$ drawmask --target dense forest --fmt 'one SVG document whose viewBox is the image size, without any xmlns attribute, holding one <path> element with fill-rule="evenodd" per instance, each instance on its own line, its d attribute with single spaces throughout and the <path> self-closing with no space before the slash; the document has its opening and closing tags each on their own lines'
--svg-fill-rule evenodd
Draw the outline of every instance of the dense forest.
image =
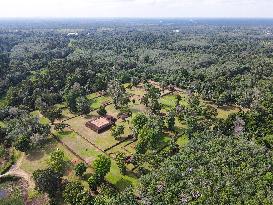
<svg viewBox="0 0 273 205">
<path fill-rule="evenodd" d="M 273 137 L 273 22 L 266 20 L 254 21 L 248 24 L 246 20 L 197 20 L 193 21 L 179 20 L 140 20 L 126 19 L 90 21 L 86 20 L 24 21 L 0 20 L 0 173 L 4 175 L 22 154 L 29 156 L 36 150 L 43 149 L 55 138 L 55 130 L 64 132 L 67 126 L 62 120 L 63 108 L 67 108 L 71 114 L 84 116 L 92 112 L 89 95 L 93 93 L 104 93 L 112 99 L 116 112 L 130 116 L 127 125 L 116 125 L 111 130 L 111 135 L 122 143 L 121 137 L 129 126 L 136 145 L 129 163 L 137 168 L 137 186 L 127 186 L 121 191 L 105 177 L 110 171 L 112 159 L 104 155 L 99 155 L 92 163 L 92 174 L 86 180 L 83 176 L 89 165 L 83 162 L 74 166 L 76 177 L 67 177 L 66 158 L 60 149 L 50 152 L 48 164 L 35 170 L 31 177 L 35 183 L 36 191 L 45 194 L 51 204 L 118 204 L 242 204 L 273 204 L 273 163 L 272 159 Z M 136 100 L 131 98 L 129 90 L 142 85 L 144 94 L 139 103 L 145 107 L 145 112 L 134 113 L 132 105 Z M 174 105 L 168 108 L 164 107 L 162 90 L 178 91 L 186 93 L 186 98 L 181 98 L 181 94 L 174 95 Z M 114 158 L 123 176 L 126 175 L 128 157 L 119 151 Z M 219 117 L 218 109 L 227 109 L 231 107 L 239 108 L 237 112 L 232 112 L 224 118 Z M 172 136 L 166 146 L 162 148 L 160 139 L 167 134 Z M 100 103 L 97 113 L 103 117 L 108 111 L 104 105 Z M 188 140 L 184 147 L 178 146 L 178 140 L 181 135 Z M 17 202 L 3 202 L 2 204 L 16 204 Z M 32 113 L 39 112 L 40 119 Z M 46 124 L 41 119 L 49 119 Z"/>
</svg>

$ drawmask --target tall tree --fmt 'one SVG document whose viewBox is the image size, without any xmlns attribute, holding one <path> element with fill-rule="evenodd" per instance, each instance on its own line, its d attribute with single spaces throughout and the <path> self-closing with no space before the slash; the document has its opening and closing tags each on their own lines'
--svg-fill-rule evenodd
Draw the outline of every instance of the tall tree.
<svg viewBox="0 0 273 205">
<path fill-rule="evenodd" d="M 48 163 L 49 163 L 50 168 L 58 173 L 63 174 L 66 168 L 66 162 L 64 158 L 64 152 L 58 149 L 50 154 L 50 158 Z"/>
<path fill-rule="evenodd" d="M 72 205 L 92 205 L 93 203 L 91 195 L 86 191 L 85 192 L 84 188 L 80 182 L 76 181 L 74 182 L 68 182 L 68 185 L 67 183 L 63 192 L 63 197 L 65 202 Z"/>
<path fill-rule="evenodd" d="M 155 114 L 159 112 L 161 108 L 161 104 L 159 103 L 159 99 L 161 95 L 160 90 L 151 84 L 145 84 L 145 88 L 146 92 L 142 98 L 141 101 L 144 105 L 148 107 L 152 113 L 156 113 Z"/>
<path fill-rule="evenodd" d="M 117 80 L 112 80 L 114 81 L 109 82 L 108 87 L 108 92 L 110 96 L 112 96 L 114 104 L 116 108 L 121 108 L 125 106 L 130 102 L 128 94 L 127 94 L 125 89 L 123 85 Z"/>
<path fill-rule="evenodd" d="M 59 192 L 61 187 L 61 175 L 57 172 L 50 168 L 43 170 L 38 170 L 34 171 L 33 176 L 37 189 L 41 192 L 46 193 L 52 198 L 53 198 L 58 195 Z"/>
<path fill-rule="evenodd" d="M 76 105 L 77 113 L 84 114 L 89 114 L 90 112 L 90 105 L 89 100 L 85 97 L 80 97 L 76 98 Z"/>
</svg>

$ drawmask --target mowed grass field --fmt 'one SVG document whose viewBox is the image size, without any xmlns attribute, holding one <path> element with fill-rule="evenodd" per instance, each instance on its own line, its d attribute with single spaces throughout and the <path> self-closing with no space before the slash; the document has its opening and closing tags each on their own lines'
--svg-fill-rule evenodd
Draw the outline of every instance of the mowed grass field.
<svg viewBox="0 0 273 205">
<path fill-rule="evenodd" d="M 98 109 L 102 104 L 108 102 L 112 102 L 112 101 L 111 97 L 107 96 L 102 96 L 94 98 L 95 97 L 91 98 L 90 99 L 90 95 L 88 98 L 90 102 L 90 106 L 92 110 Z"/>
<path fill-rule="evenodd" d="M 50 124 L 50 120 L 43 116 L 40 112 L 41 111 L 36 110 L 38 111 L 35 111 L 31 112 L 32 115 L 39 118 L 41 124 Z"/>
<path fill-rule="evenodd" d="M 85 126 L 85 123 L 91 120 L 93 118 L 91 117 L 84 117 L 80 116 L 67 121 L 65 122 L 70 125 L 70 126 L 75 132 L 81 136 L 82 136 L 92 143 L 94 144 L 101 149 L 104 150 L 117 143 L 119 142 L 111 136 L 111 131 L 109 130 L 99 134 L 93 131 L 89 128 Z"/>
<path fill-rule="evenodd" d="M 65 159 L 69 162 L 71 163 L 74 161 L 78 161 L 79 159 L 66 149 L 63 145 L 59 143 L 54 139 L 52 138 L 43 148 L 29 153 L 29 154 L 24 156 L 23 159 L 21 167 L 22 169 L 31 174 L 36 170 L 39 169 L 46 169 L 50 154 L 51 153 L 58 149 L 63 151 L 65 155 Z"/>
<path fill-rule="evenodd" d="M 90 164 L 95 160 L 97 156 L 101 154 L 100 150 L 97 149 L 93 147 L 85 140 L 74 132 L 68 129 L 67 129 L 64 131 L 56 132 L 55 134 L 60 140 L 77 154 L 83 158 L 88 164 Z"/>
<path fill-rule="evenodd" d="M 64 143 L 71 149 L 84 159 L 85 163 L 86 161 L 90 168 L 88 171 L 88 174 L 92 174 L 94 172 L 93 167 L 94 160 L 100 155 L 104 155 L 107 154 L 97 149 L 93 146 L 91 145 L 81 137 L 74 132 L 72 131 L 63 131 L 65 132 L 60 132 L 56 133 L 60 140 Z M 111 164 L 111 169 L 109 173 L 107 174 L 106 179 L 108 181 L 114 185 L 120 190 L 122 190 L 128 186 L 129 185 L 136 185 L 137 183 L 137 177 L 132 174 L 128 173 L 128 175 L 123 175 L 121 174 L 117 165 L 114 159 L 113 160 L 114 155 L 112 155 Z M 69 177 L 74 177 L 73 174 Z"/>
<path fill-rule="evenodd" d="M 217 117 L 220 118 L 226 119 L 228 116 L 229 115 L 234 113 L 238 113 L 240 110 L 240 108 L 235 106 L 219 106 L 219 107 L 214 104 L 210 103 L 206 103 L 212 106 L 217 109 L 217 113 L 218 113 Z M 247 109 L 244 109 L 244 111 L 247 111 Z"/>
<path fill-rule="evenodd" d="M 182 105 L 187 106 L 188 104 L 187 99 L 188 101 L 188 96 L 185 94 L 181 92 L 174 92 L 176 93 L 166 95 L 160 98 L 159 102 L 162 104 L 163 108 L 164 109 L 169 110 L 175 108 L 176 104 L 176 95 L 180 95 L 181 97 L 180 105 Z"/>
</svg>

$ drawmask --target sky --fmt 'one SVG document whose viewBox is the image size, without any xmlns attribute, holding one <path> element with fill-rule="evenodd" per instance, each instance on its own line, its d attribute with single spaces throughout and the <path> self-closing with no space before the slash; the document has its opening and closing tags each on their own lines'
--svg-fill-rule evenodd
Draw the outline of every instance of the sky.
<svg viewBox="0 0 273 205">
<path fill-rule="evenodd" d="M 158 17 L 162 18 L 175 17 L 225 17 L 223 18 L 232 17 L 244 17 L 253 18 L 257 17 L 262 18 L 273 18 L 273 0 L 0 0 L 0 17 L 48 17 L 52 18 L 67 17 L 90 17 L 94 18 L 109 17 L 123 17 L 154 18 Z"/>
</svg>

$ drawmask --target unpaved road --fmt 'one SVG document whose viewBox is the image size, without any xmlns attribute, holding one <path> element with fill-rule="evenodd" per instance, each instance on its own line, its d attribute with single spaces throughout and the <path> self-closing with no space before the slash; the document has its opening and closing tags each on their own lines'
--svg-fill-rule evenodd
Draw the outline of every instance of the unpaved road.
<svg viewBox="0 0 273 205">
<path fill-rule="evenodd" d="M 22 178 L 27 181 L 30 189 L 33 189 L 35 186 L 35 184 L 30 174 L 26 172 L 20 168 L 23 160 L 24 155 L 22 155 L 17 161 L 9 170 L 9 171 L 2 175 L 0 175 L 0 179 L 1 177 L 10 176 L 14 176 Z"/>
</svg>

